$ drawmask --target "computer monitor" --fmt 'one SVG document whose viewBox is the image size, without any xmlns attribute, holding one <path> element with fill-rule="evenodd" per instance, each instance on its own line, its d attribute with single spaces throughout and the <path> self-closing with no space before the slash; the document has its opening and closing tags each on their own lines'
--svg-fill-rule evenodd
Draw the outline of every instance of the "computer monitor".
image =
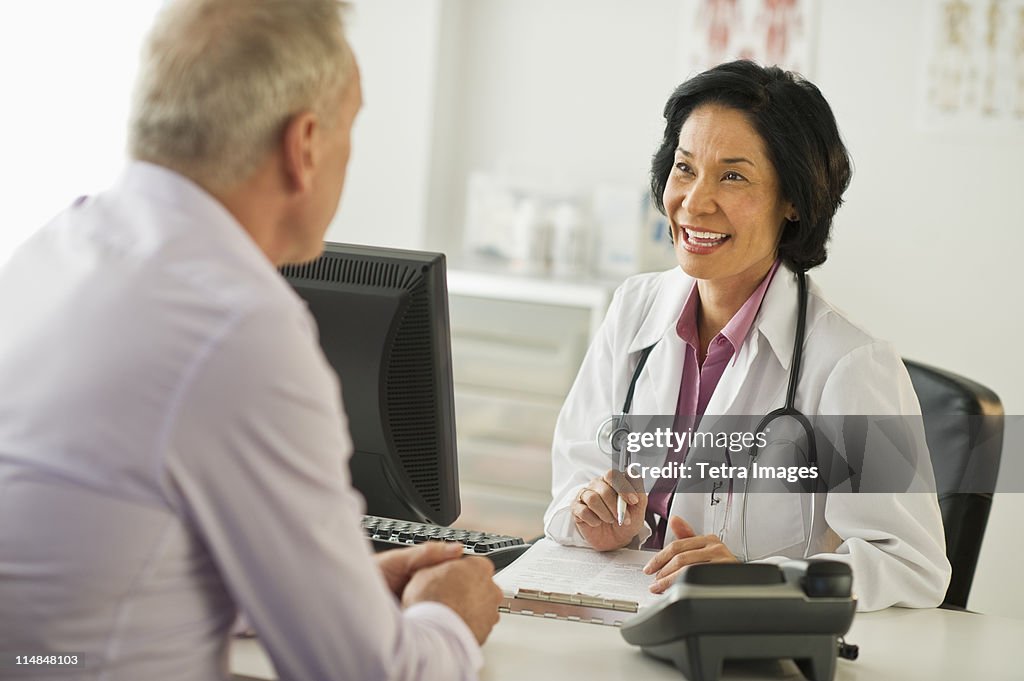
<svg viewBox="0 0 1024 681">
<path fill-rule="evenodd" d="M 354 449 L 350 464 L 354 486 L 366 497 L 367 514 L 447 525 L 460 514 L 454 405 L 445 259 L 444 254 L 327 243 L 321 257 L 311 263 L 285 266 L 280 271 L 307 304 L 319 328 L 319 342 L 329 362 L 338 375 Z"/>
</svg>

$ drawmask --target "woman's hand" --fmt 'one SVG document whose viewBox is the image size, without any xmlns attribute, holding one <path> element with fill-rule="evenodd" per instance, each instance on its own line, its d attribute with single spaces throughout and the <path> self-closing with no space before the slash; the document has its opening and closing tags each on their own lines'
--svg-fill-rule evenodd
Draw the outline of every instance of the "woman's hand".
<svg viewBox="0 0 1024 681">
<path fill-rule="evenodd" d="M 648 500 L 641 478 L 632 478 L 618 470 L 610 469 L 601 477 L 593 480 L 579 492 L 570 507 L 577 528 L 586 541 L 599 552 L 625 547 L 642 529 Z M 617 507 L 619 495 L 623 496 L 628 504 L 622 526 L 617 523 Z"/>
<path fill-rule="evenodd" d="M 689 565 L 700 563 L 714 563 L 739 562 L 717 535 L 712 534 L 696 536 L 690 525 L 679 516 L 669 516 L 669 527 L 677 539 L 668 544 L 651 559 L 644 568 L 644 574 L 652 574 L 657 578 L 649 590 L 654 593 L 662 593 L 671 586 L 681 569 Z"/>
</svg>

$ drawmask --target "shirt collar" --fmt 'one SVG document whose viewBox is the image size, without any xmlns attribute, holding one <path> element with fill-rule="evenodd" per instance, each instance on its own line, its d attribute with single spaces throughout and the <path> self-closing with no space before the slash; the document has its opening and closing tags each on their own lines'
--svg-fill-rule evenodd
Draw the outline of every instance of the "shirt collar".
<svg viewBox="0 0 1024 681">
<path fill-rule="evenodd" d="M 740 347 L 750 331 L 772 279 L 781 262 L 777 258 L 758 286 L 720 332 L 731 344 L 733 353 L 738 353 Z M 697 313 L 699 306 L 698 288 L 695 283 L 691 288 L 683 305 L 676 327 L 679 337 L 700 353 L 697 324 Z"/>
<path fill-rule="evenodd" d="M 744 342 L 750 342 L 757 333 L 765 337 L 770 348 L 783 368 L 788 370 L 791 359 L 798 302 L 796 276 L 789 268 L 782 265 L 779 272 L 770 281 L 753 323 L 754 330 Z M 629 353 L 638 352 L 656 343 L 670 334 L 678 338 L 676 327 L 681 311 L 681 307 L 697 281 L 684 273 L 679 266 L 659 274 L 656 285 L 657 291 L 647 310 L 642 315 L 643 321 L 628 348 Z M 808 275 L 808 288 L 811 295 L 817 295 L 817 287 Z M 809 333 L 815 319 L 809 315 L 806 328 Z"/>
<path fill-rule="evenodd" d="M 276 273 L 276 269 L 242 225 L 228 210 L 225 206 L 206 190 L 184 175 L 163 166 L 143 161 L 131 161 L 125 168 L 116 185 L 117 190 L 145 196 L 167 206 L 167 212 L 186 215 L 185 224 L 199 226 L 202 238 L 211 241 L 241 256 L 251 265 L 263 271 Z"/>
</svg>

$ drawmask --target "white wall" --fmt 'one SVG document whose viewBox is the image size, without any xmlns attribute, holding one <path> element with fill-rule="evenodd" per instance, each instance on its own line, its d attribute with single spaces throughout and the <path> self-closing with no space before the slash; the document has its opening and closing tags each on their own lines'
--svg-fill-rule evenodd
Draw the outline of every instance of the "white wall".
<svg viewBox="0 0 1024 681">
<path fill-rule="evenodd" d="M 348 35 L 360 65 L 364 104 L 353 132 L 353 151 L 341 207 L 327 234 L 328 240 L 422 249 L 426 236 L 427 195 L 433 124 L 441 0 L 354 0 L 348 18 Z"/>
<path fill-rule="evenodd" d="M 1024 241 L 1024 214 L 1012 202 L 1021 177 L 1007 151 L 1024 148 L 1024 123 L 1016 136 L 990 134 L 985 132 L 946 134 L 920 132 L 917 125 L 917 83 L 922 73 L 920 56 L 925 37 L 920 30 L 922 4 L 877 1 L 856 3 L 828 2 L 823 6 L 823 38 L 818 60 L 818 81 L 833 105 L 856 165 L 856 175 L 838 220 L 831 258 L 821 275 L 832 296 L 851 313 L 895 341 L 906 355 L 955 370 L 997 389 L 1011 413 L 1024 413 L 1024 378 L 1013 342 L 1023 329 L 1021 315 L 1013 313 L 1017 296 L 1024 292 L 1019 263 Z M 866 25 L 876 32 L 871 49 L 863 49 L 866 30 L 839 29 Z"/>
<path fill-rule="evenodd" d="M 79 195 L 94 192 L 108 186 L 117 176 L 123 164 L 130 89 L 134 78 L 141 38 L 162 0 L 135 0 L 131 2 L 58 0 L 51 2 L 6 3 L 0 11 L 0 79 L 4 92 L 0 115 L 0 128 L 3 132 L 4 163 L 0 167 L 0 195 L 3 199 L 4 217 L 0 225 L 0 262 L 4 261 L 15 246 Z"/>
<path fill-rule="evenodd" d="M 22 239 L 78 196 L 102 190 L 115 180 L 125 161 L 125 127 L 142 38 L 163 0 L 90 0 L 58 0 L 54 2 L 22 2 L 0 10 L 0 66 L 5 93 L 0 119 L 7 161 L 0 170 L 6 217 L 0 227 L 0 263 Z M 350 38 L 363 70 L 364 108 L 357 121 L 349 178 L 340 210 L 328 234 L 328 239 L 416 248 L 424 245 L 435 84 L 440 0 L 354 0 L 348 16 Z"/>
<path fill-rule="evenodd" d="M 448 248 L 458 251 L 463 225 L 466 175 L 473 170 L 499 172 L 555 192 L 586 191 L 598 182 L 635 183 L 639 191 L 643 189 L 649 157 L 660 134 L 662 106 L 676 83 L 671 71 L 676 49 L 667 28 L 676 21 L 678 3 L 674 0 L 646 0 L 640 3 L 617 0 L 473 0 L 449 3 L 461 8 L 459 30 L 445 42 L 457 54 L 447 75 L 458 83 L 447 92 L 449 122 L 456 132 L 437 148 L 449 157 L 442 173 L 448 189 L 431 214 L 430 235 L 445 234 Z"/>
</svg>

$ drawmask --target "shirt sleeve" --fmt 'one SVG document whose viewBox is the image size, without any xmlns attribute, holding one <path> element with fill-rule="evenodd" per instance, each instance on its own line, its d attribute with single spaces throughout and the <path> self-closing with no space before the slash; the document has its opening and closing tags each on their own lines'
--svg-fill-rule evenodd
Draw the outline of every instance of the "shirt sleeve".
<svg viewBox="0 0 1024 681">
<path fill-rule="evenodd" d="M 164 455 L 164 484 L 170 501 L 184 514 L 207 550 L 235 604 L 245 612 L 282 678 L 298 681 L 337 679 L 474 679 L 482 663 L 480 649 L 465 623 L 447 607 L 438 603 L 416 605 L 403 612 L 381 576 L 360 526 L 363 500 L 351 486 L 347 462 L 352 450 L 337 383 L 317 344 L 315 329 L 305 310 L 283 305 L 262 307 L 230 321 L 183 380 Z"/>
<path fill-rule="evenodd" d="M 918 402 L 908 375 L 897 353 L 887 343 L 876 342 L 856 349 L 839 361 L 824 387 L 819 413 L 840 415 L 890 415 L 906 417 L 895 419 L 904 431 L 898 440 L 901 451 L 892 451 L 892 443 L 869 434 L 865 450 L 869 457 L 892 457 L 890 461 L 882 461 L 882 470 L 890 473 L 895 470 L 894 459 L 913 461 L 911 492 L 837 492 L 826 495 L 825 521 L 842 541 L 834 552 L 813 556 L 846 562 L 852 567 L 859 610 L 874 610 L 894 605 L 909 607 L 933 607 L 941 603 L 951 576 L 951 568 L 946 556 L 942 520 Z"/>
<path fill-rule="evenodd" d="M 588 543 L 577 528 L 570 507 L 578 494 L 590 481 L 604 474 L 611 462 L 597 447 L 596 433 L 603 420 L 619 411 L 621 406 L 614 403 L 610 367 L 618 366 L 614 360 L 614 334 L 619 331 L 616 323 L 621 307 L 622 288 L 616 290 L 605 319 L 591 342 L 573 385 L 568 394 L 557 419 L 552 446 L 552 501 L 544 515 L 545 536 L 563 545 L 589 547 Z M 651 536 L 651 529 L 645 522 L 633 544 L 640 546 Z"/>
</svg>

